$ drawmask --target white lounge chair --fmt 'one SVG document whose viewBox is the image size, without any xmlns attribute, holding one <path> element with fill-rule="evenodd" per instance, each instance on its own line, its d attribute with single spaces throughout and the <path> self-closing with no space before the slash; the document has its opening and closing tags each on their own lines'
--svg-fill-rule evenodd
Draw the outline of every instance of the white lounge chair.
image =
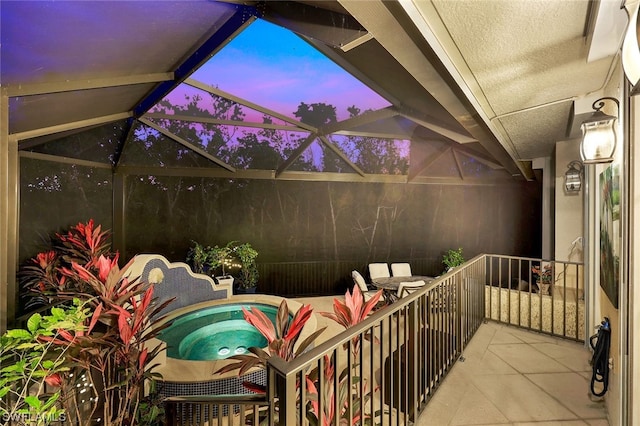
<svg viewBox="0 0 640 426">
<path fill-rule="evenodd" d="M 368 265 L 370 277 L 373 281 L 377 278 L 390 277 L 389 267 L 387 263 L 372 263 Z"/>
<path fill-rule="evenodd" d="M 392 262 L 391 267 L 392 276 L 397 277 L 410 277 L 412 274 L 411 267 L 409 263 L 393 263 Z"/>
<path fill-rule="evenodd" d="M 408 295 L 413 292 L 419 289 L 425 285 L 425 280 L 418 280 L 420 281 L 401 282 L 398 288 L 397 293 L 397 298 L 401 298 Z"/>
<path fill-rule="evenodd" d="M 359 288 L 364 297 L 365 302 L 369 300 L 376 292 L 375 290 L 369 290 L 364 278 L 357 270 L 352 270 L 352 277 L 354 282 Z"/>
</svg>

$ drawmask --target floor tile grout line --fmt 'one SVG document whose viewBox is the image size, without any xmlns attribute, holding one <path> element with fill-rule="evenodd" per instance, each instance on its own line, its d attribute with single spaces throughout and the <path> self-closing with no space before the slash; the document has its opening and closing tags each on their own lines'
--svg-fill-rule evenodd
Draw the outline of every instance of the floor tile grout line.
<svg viewBox="0 0 640 426">
<path fill-rule="evenodd" d="M 572 420 L 585 420 L 581 416 L 560 400 L 553 395 L 548 392 L 543 388 L 528 377 L 528 375 L 541 374 L 552 374 L 550 373 L 544 373 L 534 373 L 522 374 L 523 378 L 536 387 L 541 390 L 541 392 L 547 395 L 551 399 L 555 401 L 570 412 L 575 415 L 575 419 L 563 419 L 559 421 Z M 570 372 L 574 375 L 575 373 Z"/>
<path fill-rule="evenodd" d="M 521 371 L 515 366 L 510 363 L 494 351 L 490 351 L 495 355 L 512 368 L 524 379 L 525 379 L 539 389 L 546 395 L 553 400 L 557 402 L 576 417 L 573 419 L 565 419 L 568 420 L 582 420 L 578 413 L 576 413 L 556 398 L 527 377 L 526 374 L 549 374 L 554 372 L 525 373 Z M 548 355 L 543 353 L 535 348 L 532 343 L 528 343 L 524 342 L 524 345 L 526 345 L 533 349 L 540 354 L 552 360 L 566 368 L 566 367 Z M 504 417 L 510 420 L 508 416 L 498 407 L 497 407 Z M 489 351 L 492 344 L 490 343 L 487 348 L 487 351 Z M 577 373 L 570 371 L 567 367 L 568 373 L 577 374 Z M 530 419 L 526 421 L 529 422 L 535 421 L 535 419 Z M 520 345 L 519 343 L 515 343 L 512 345 Z M 498 343 L 492 346 L 500 346 Z M 483 395 L 488 396 L 484 392 Z M 499 374 L 500 376 L 505 375 L 503 374 Z"/>
<path fill-rule="evenodd" d="M 538 374 L 554 374 L 558 372 L 538 372 L 536 373 L 521 373 L 524 378 L 547 395 L 576 416 L 576 420 L 577 419 L 584 421 L 584 418 L 580 414 L 576 412 L 567 405 L 553 395 L 548 392 L 538 384 L 531 380 L 528 376 L 532 376 Z M 575 374 L 582 377 L 578 372 L 573 371 L 569 371 L 565 373 Z"/>
<path fill-rule="evenodd" d="M 490 352 L 511 368 L 517 373 L 494 373 L 493 376 L 500 376 L 521 374 L 517 369 L 512 366 L 493 351 L 490 351 L 490 347 L 495 344 L 490 343 L 496 335 L 498 331 L 496 330 L 493 335 L 482 354 L 481 360 L 483 359 L 487 352 Z M 471 383 L 478 391 L 481 394 L 485 397 L 487 401 L 491 403 L 502 416 L 510 422 L 504 425 L 512 425 L 513 423 L 507 414 L 502 410 L 500 406 L 496 405 L 491 399 L 483 390 L 483 389 L 476 386 L 475 384 Z M 461 408 L 457 408 L 456 413 Z M 455 418 L 455 414 L 453 418 L 451 419 Z M 448 423 L 451 424 L 451 421 Z"/>
<path fill-rule="evenodd" d="M 504 360 L 499 354 L 503 348 L 501 346 L 507 344 L 520 346 L 520 343 L 502 343 L 495 341 L 508 338 L 509 336 L 500 336 L 501 333 L 505 333 L 531 347 L 522 349 L 549 358 L 563 367 L 562 373 L 574 375 L 588 382 L 590 371 L 576 370 L 562 363 L 557 359 L 565 357 L 560 349 L 569 349 L 568 357 L 574 356 L 573 349 L 588 350 L 578 342 L 567 342 L 578 344 L 576 346 L 570 345 L 565 346 L 563 340 L 554 340 L 533 341 L 529 339 L 525 341 L 509 332 L 514 328 L 489 323 L 482 334 L 478 334 L 474 337 L 481 337 L 481 343 L 471 349 L 472 354 L 467 360 L 474 360 L 474 365 L 460 370 L 462 377 L 469 375 L 469 379 L 484 375 L 478 373 L 482 368 L 480 362 L 490 355 L 495 357 L 511 369 L 508 373 L 500 372 L 491 373 L 498 381 L 509 376 L 519 375 L 524 377 L 516 380 L 524 379 L 529 385 L 533 385 L 534 392 L 540 392 L 540 395 L 549 398 L 549 402 L 553 401 L 565 411 L 563 415 L 575 417 L 564 419 L 544 420 L 534 419 L 533 415 L 526 420 L 511 420 L 501 408 L 509 408 L 496 405 L 483 390 L 476 381 L 470 382 L 478 394 L 483 396 L 508 422 L 502 423 L 495 419 L 493 423 L 476 423 L 484 419 L 478 418 L 468 424 L 481 425 L 498 425 L 545 424 L 559 424 L 565 421 L 572 422 L 572 424 L 588 424 L 592 422 L 608 425 L 608 416 L 604 406 L 594 407 L 591 403 L 597 402 L 590 399 L 586 406 L 596 409 L 595 411 L 583 413 L 589 417 L 581 417 L 577 411 L 581 411 L 581 406 L 575 404 L 573 409 L 551 394 L 540 385 L 534 382 L 535 375 L 542 374 L 553 374 L 559 372 L 553 371 L 539 371 L 528 373 L 523 372 L 510 363 Z M 455 406 L 454 414 L 449 414 L 437 425 L 444 425 L 453 426 L 457 416 L 461 416 L 457 422 L 464 419 L 464 407 L 460 404 Z M 545 353 L 535 346 L 542 343 L 559 346 L 557 356 Z M 435 426 L 436 423 L 431 423 L 424 418 L 420 425 Z M 468 388 L 465 388 L 464 397 L 468 396 Z M 538 334 L 534 331 L 524 330 L 529 333 Z M 468 419 L 461 422 L 467 425 Z M 557 413 L 561 417 L 563 412 Z"/>
</svg>

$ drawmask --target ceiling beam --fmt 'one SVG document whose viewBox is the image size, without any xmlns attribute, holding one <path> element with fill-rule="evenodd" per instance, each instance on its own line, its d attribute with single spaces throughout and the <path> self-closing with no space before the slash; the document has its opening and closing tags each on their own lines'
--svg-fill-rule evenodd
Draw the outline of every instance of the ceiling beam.
<svg viewBox="0 0 640 426">
<path fill-rule="evenodd" d="M 318 136 L 317 134 L 313 133 L 306 138 L 292 153 L 283 163 L 276 171 L 275 176 L 277 178 L 298 158 L 299 158 L 302 154 L 313 142 Z"/>
<path fill-rule="evenodd" d="M 340 48 L 343 52 L 347 52 L 374 38 L 370 33 L 366 33 L 352 41 L 347 43 L 340 46 Z"/>
<path fill-rule="evenodd" d="M 309 133 L 308 129 L 309 125 L 292 120 L 293 125 L 280 125 L 265 123 L 228 120 L 223 120 L 205 117 L 168 114 L 160 113 L 147 113 L 142 116 L 149 119 L 161 119 L 212 124 L 220 125 L 279 130 L 294 132 L 302 132 Z M 348 119 L 336 124 L 330 125 L 331 129 L 324 127 L 317 132 L 320 134 L 332 134 L 348 136 L 357 136 L 384 139 L 399 139 L 404 140 L 410 138 L 410 135 L 397 133 L 392 133 L 369 131 L 365 132 L 356 130 L 347 130 L 350 128 L 376 121 L 372 116 L 367 115 L 367 119 L 359 120 L 357 119 L 366 115 L 364 114 L 355 118 L 355 120 Z M 384 118 L 387 114 L 378 115 L 378 118 Z M 337 129 L 344 127 L 344 130 L 338 130 L 328 131 L 326 130 Z M 300 124 L 306 127 L 301 127 Z M 390 116 L 396 115 L 395 113 Z"/>
<path fill-rule="evenodd" d="M 533 179 L 521 165 L 511 142 L 502 131 L 494 126 L 489 118 L 495 114 L 487 114 L 488 103 L 482 94 L 478 95 L 483 102 L 479 101 L 459 73 L 440 39 L 435 35 L 431 27 L 412 1 L 387 2 L 380 0 L 372 0 L 364 2 L 355 0 L 338 0 L 342 6 L 366 28 L 376 39 L 434 98 L 443 107 L 493 156 L 513 175 L 522 175 L 529 179 Z M 436 22 L 438 15 L 434 10 L 433 18 Z"/>
<path fill-rule="evenodd" d="M 194 71 L 207 61 L 218 51 L 228 43 L 237 34 L 254 21 L 260 15 L 256 8 L 250 6 L 236 5 L 236 12 L 219 28 L 212 28 L 212 35 L 181 64 L 174 70 L 174 80 L 161 83 L 157 86 L 143 99 L 133 109 L 135 118 L 140 117 L 168 94 Z"/>
<path fill-rule="evenodd" d="M 10 97 L 38 95 L 56 93 L 96 89 L 132 85 L 154 83 L 170 81 L 174 80 L 174 74 L 170 72 L 168 73 L 158 73 L 117 77 L 97 79 L 91 79 L 79 81 L 69 81 L 11 86 L 6 86 Z"/>
<path fill-rule="evenodd" d="M 411 139 L 411 135 L 406 133 L 387 133 L 372 131 L 373 132 L 353 131 L 349 131 L 346 130 L 342 131 L 337 131 L 333 132 L 334 135 L 351 136 L 356 137 L 360 137 L 380 139 L 388 139 L 407 140 Z"/>
<path fill-rule="evenodd" d="M 298 34 L 315 40 L 319 40 L 324 44 L 338 48 L 342 48 L 352 43 L 362 42 L 362 37 L 367 36 L 367 32 L 356 19 L 340 10 L 333 10 L 324 6 L 330 6 L 334 1 L 314 1 L 307 4 L 297 1 L 266 1 L 263 15 L 264 19 L 277 25 L 282 26 Z"/>
<path fill-rule="evenodd" d="M 19 141 L 67 131 L 77 129 L 99 125 L 126 119 L 132 116 L 132 112 L 120 113 L 88 119 L 57 125 L 12 134 L 11 136 Z"/>
<path fill-rule="evenodd" d="M 402 184 L 406 183 L 444 185 L 485 186 L 493 186 L 504 185 L 511 186 L 515 184 L 512 179 L 497 178 L 491 179 L 480 179 L 468 178 L 463 182 L 459 178 L 441 177 L 418 176 L 409 183 L 406 175 L 392 175 L 368 174 L 361 176 L 355 173 L 341 173 L 294 171 L 284 171 L 277 180 L 302 181 L 376 183 L 391 183 Z M 118 167 L 118 173 L 125 175 L 144 175 L 186 177 L 223 178 L 274 180 L 275 176 L 275 170 L 259 170 L 255 169 L 239 170 L 235 174 L 220 168 L 192 167 L 172 167 L 123 165 Z"/>
<path fill-rule="evenodd" d="M 201 156 L 211 161 L 221 167 L 231 172 L 236 172 L 235 168 L 214 156 L 209 153 L 203 149 L 193 144 L 165 129 L 159 126 L 147 119 L 143 118 L 137 119 L 142 123 L 154 129 L 178 143 L 191 150 L 192 150 Z"/>
<path fill-rule="evenodd" d="M 64 164 L 70 164 L 94 168 L 107 169 L 112 170 L 112 165 L 108 163 L 104 163 L 93 161 L 85 160 L 69 157 L 41 153 L 29 151 L 19 151 L 20 158 L 27 158 Z"/>
<path fill-rule="evenodd" d="M 390 91 L 385 89 L 373 78 L 368 75 L 355 64 L 347 57 L 352 51 L 357 53 L 358 47 L 352 46 L 347 52 L 340 48 L 336 48 L 313 39 L 309 37 L 303 37 L 307 42 L 321 53 L 339 66 L 347 71 L 351 75 L 385 99 L 390 103 L 398 106 L 402 102 L 397 96 L 393 95 Z M 367 37 L 369 41 L 375 39 L 372 34 L 367 33 Z M 366 45 L 364 42 L 361 46 Z"/>
<path fill-rule="evenodd" d="M 188 79 L 184 82 L 189 85 L 214 95 L 222 97 L 226 99 L 260 112 L 302 128 L 308 131 L 317 132 L 315 127 L 289 117 L 280 113 L 261 106 L 212 86 L 206 84 L 193 79 Z"/>
<path fill-rule="evenodd" d="M 206 123 L 209 124 L 242 127 L 258 128 L 263 129 L 280 130 L 296 132 L 303 132 L 308 133 L 308 130 L 292 125 L 280 125 L 264 123 L 248 122 L 244 121 L 224 120 L 204 117 L 167 114 L 161 113 L 147 113 L 142 117 L 147 118 L 174 120 L 188 122 Z"/>
<path fill-rule="evenodd" d="M 330 142 L 326 136 L 319 136 L 319 138 L 323 143 L 326 146 L 337 155 L 345 162 L 355 171 L 360 175 L 364 177 L 365 173 L 354 163 L 345 155 L 343 151 Z"/>
<path fill-rule="evenodd" d="M 73 129 L 62 132 L 46 135 L 30 139 L 24 140 L 19 143 L 19 149 L 30 149 L 37 146 L 66 137 L 71 136 L 77 134 L 81 132 L 88 131 L 94 128 L 100 127 L 103 124 L 98 124 L 93 126 L 78 128 L 80 129 Z"/>
<path fill-rule="evenodd" d="M 392 107 L 387 107 L 385 108 L 373 111 L 368 111 L 360 115 L 349 118 L 338 122 L 325 125 L 318 129 L 318 133 L 325 135 L 345 130 L 349 130 L 384 119 L 399 115 Z"/>
<path fill-rule="evenodd" d="M 435 119 L 431 117 L 419 118 L 419 113 L 413 111 L 409 111 L 403 108 L 399 108 L 397 112 L 400 115 L 412 121 L 421 126 L 431 130 L 451 140 L 461 144 L 476 142 L 479 140 L 467 134 L 461 133 L 451 129 L 449 129 L 440 123 Z"/>
<path fill-rule="evenodd" d="M 504 167 L 493 159 L 468 147 L 464 145 L 458 145 L 453 147 L 456 151 L 464 154 L 475 159 L 489 167 L 495 170 L 504 169 Z"/>
</svg>

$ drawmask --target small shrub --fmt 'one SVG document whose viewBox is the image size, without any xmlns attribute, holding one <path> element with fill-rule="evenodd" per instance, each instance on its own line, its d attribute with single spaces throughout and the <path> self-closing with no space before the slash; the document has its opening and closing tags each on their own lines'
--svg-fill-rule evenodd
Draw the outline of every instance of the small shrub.
<svg viewBox="0 0 640 426">
<path fill-rule="evenodd" d="M 457 250 L 451 249 L 448 250 L 443 257 L 443 263 L 447 267 L 445 272 L 453 268 L 463 264 L 465 261 L 463 254 L 463 249 L 461 248 L 455 249 Z"/>
</svg>

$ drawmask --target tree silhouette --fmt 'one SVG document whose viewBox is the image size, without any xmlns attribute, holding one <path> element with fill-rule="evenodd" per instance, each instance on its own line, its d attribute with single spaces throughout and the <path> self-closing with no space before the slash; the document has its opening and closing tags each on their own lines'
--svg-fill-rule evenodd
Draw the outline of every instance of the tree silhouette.
<svg viewBox="0 0 640 426">
<path fill-rule="evenodd" d="M 299 118 L 301 122 L 317 127 L 337 122 L 336 108 L 334 106 L 323 103 L 316 103 L 308 104 L 301 102 L 294 114 L 295 117 Z"/>
</svg>

